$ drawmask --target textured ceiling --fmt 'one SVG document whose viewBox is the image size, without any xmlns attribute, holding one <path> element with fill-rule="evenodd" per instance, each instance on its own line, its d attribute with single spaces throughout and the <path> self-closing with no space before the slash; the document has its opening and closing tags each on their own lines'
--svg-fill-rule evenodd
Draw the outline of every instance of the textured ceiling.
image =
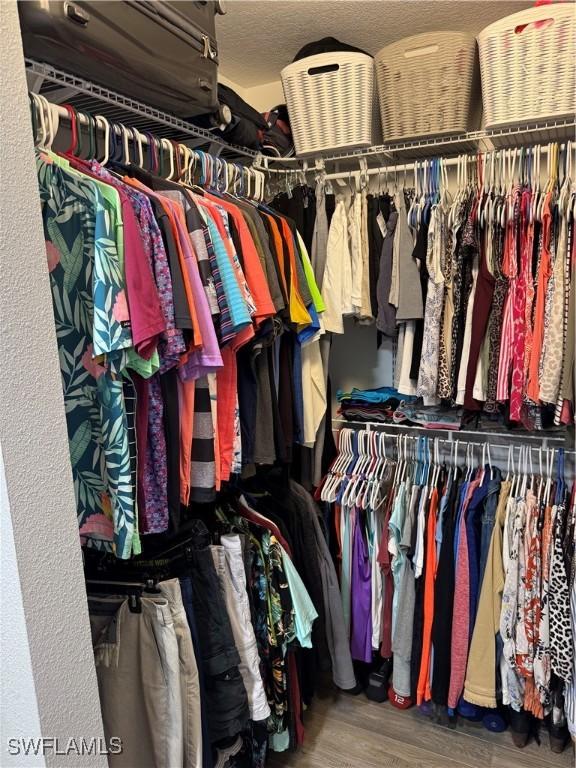
<svg viewBox="0 0 576 768">
<path fill-rule="evenodd" d="M 475 35 L 493 21 L 530 6 L 529 0 L 227 0 L 227 14 L 216 18 L 220 55 L 220 69 L 223 75 L 244 87 L 251 87 L 278 80 L 282 68 L 291 62 L 294 56 L 303 45 L 326 36 L 332 36 L 361 48 L 373 54 L 385 45 L 407 36 L 429 31 L 467 31 Z"/>
</svg>

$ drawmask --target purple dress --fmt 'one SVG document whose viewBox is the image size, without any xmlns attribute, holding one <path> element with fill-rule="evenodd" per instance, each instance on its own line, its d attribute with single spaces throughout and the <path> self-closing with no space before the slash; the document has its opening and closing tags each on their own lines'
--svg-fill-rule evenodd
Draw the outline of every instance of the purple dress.
<svg viewBox="0 0 576 768">
<path fill-rule="evenodd" d="M 372 628 L 371 605 L 371 567 L 364 527 L 363 515 L 358 512 L 355 517 L 355 524 L 353 536 L 353 544 L 351 586 L 352 616 L 352 625 L 350 646 L 353 659 L 365 662 L 372 662 Z"/>
</svg>

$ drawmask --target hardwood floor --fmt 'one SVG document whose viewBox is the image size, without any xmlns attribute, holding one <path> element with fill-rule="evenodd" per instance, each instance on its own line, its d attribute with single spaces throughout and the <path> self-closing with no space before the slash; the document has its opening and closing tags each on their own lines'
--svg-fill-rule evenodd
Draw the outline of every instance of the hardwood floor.
<svg viewBox="0 0 576 768">
<path fill-rule="evenodd" d="M 335 692 L 315 699 L 312 706 L 305 714 L 306 737 L 304 747 L 296 753 L 271 754 L 270 766 L 274 768 L 571 768 L 575 765 L 573 748 L 570 744 L 561 755 L 554 754 L 549 747 L 547 733 L 543 732 L 540 747 L 533 739 L 523 751 L 514 747 L 509 731 L 499 734 L 488 732 L 482 725 L 460 720 L 456 729 L 430 722 L 414 708 L 401 712 L 387 703 L 379 704 L 368 701 L 363 694 L 355 697 Z"/>
</svg>

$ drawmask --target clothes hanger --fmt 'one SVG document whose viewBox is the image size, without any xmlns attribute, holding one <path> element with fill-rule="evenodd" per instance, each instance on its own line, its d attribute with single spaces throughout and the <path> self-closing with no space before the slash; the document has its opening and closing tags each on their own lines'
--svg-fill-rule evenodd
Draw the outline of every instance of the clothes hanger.
<svg viewBox="0 0 576 768">
<path fill-rule="evenodd" d="M 43 95 L 38 95 L 42 117 L 45 122 L 46 131 L 45 144 L 45 148 L 49 151 L 51 151 L 53 142 L 57 134 L 59 127 L 59 114 L 57 105 L 51 104 Z"/>
<path fill-rule="evenodd" d="M 254 188 L 253 197 L 256 202 L 259 202 L 260 198 L 260 179 L 257 171 L 252 166 L 247 170 L 250 176 L 254 183 Z"/>
<path fill-rule="evenodd" d="M 161 147 L 168 152 L 169 165 L 169 169 L 168 173 L 166 177 L 167 180 L 172 180 L 174 173 L 175 169 L 174 158 L 174 148 L 172 144 L 169 140 L 165 138 L 161 138 L 160 141 Z"/>
<path fill-rule="evenodd" d="M 544 481 L 543 472 L 542 450 L 542 446 L 539 446 L 538 449 L 539 471 L 539 475 L 537 485 L 537 502 L 539 506 L 542 498 L 542 493 Z"/>
<path fill-rule="evenodd" d="M 407 476 L 408 471 L 410 466 L 414 462 L 409 458 L 408 451 L 408 435 L 405 435 L 404 440 L 404 463 L 402 481 L 404 482 Z M 413 445 L 413 441 L 411 439 L 411 445 Z"/>
<path fill-rule="evenodd" d="M 52 152 L 52 146 L 58 131 L 59 125 L 59 114 L 57 106 L 52 104 L 43 96 L 40 96 L 41 100 L 44 106 L 46 117 L 46 122 L 48 131 L 47 142 L 47 148 Z"/>
<path fill-rule="evenodd" d="M 345 473 L 345 479 L 347 482 L 341 495 L 341 503 L 345 506 L 350 506 L 357 479 L 357 470 L 363 459 L 363 433 L 353 433 L 352 439 L 354 454 L 354 459 L 350 466 Z"/>
<path fill-rule="evenodd" d="M 363 442 L 364 458 L 358 471 L 358 477 L 355 490 L 356 502 L 357 506 L 361 503 L 370 474 L 370 468 L 373 462 L 372 445 L 372 431 L 367 431 L 363 433 Z M 360 509 L 364 509 L 361 505 Z"/>
<path fill-rule="evenodd" d="M 375 460 L 373 440 L 374 432 L 370 431 L 366 433 L 367 462 L 363 469 L 356 496 L 356 506 L 362 510 L 366 510 L 367 491 L 371 486 L 373 478 L 372 472 Z"/>
<path fill-rule="evenodd" d="M 102 129 L 104 133 L 103 149 L 104 153 L 103 159 L 99 160 L 100 165 L 105 166 L 109 159 L 109 145 L 110 125 L 108 121 L 104 116 L 100 115 L 95 115 L 96 126 Z"/>
<path fill-rule="evenodd" d="M 139 130 L 135 129 L 134 128 L 135 142 L 137 154 L 137 163 L 140 168 L 144 169 L 143 135 Z"/>
<path fill-rule="evenodd" d="M 350 475 L 350 481 L 343 496 L 346 506 L 356 506 L 357 492 L 362 479 L 361 469 L 365 461 L 365 433 L 360 431 L 357 435 L 357 440 L 358 458 Z"/>
<path fill-rule="evenodd" d="M 489 204 L 490 194 L 490 180 L 491 168 L 493 157 L 493 153 L 486 153 L 484 157 L 484 169 L 482 195 L 479 202 L 477 214 L 477 218 L 480 228 L 484 229 L 486 222 L 486 210 Z"/>
<path fill-rule="evenodd" d="M 532 451 L 532 447 L 527 445 L 527 453 L 529 472 L 529 484 L 528 486 L 533 494 L 535 490 L 535 479 L 533 466 Z"/>
<path fill-rule="evenodd" d="M 91 113 L 83 113 L 87 123 L 88 147 L 87 154 L 85 159 L 89 161 L 95 159 L 96 153 L 97 141 L 95 119 Z"/>
<path fill-rule="evenodd" d="M 339 440 L 339 448 L 340 454 L 331 470 L 332 475 L 328 480 L 323 489 L 324 493 L 324 501 L 334 502 L 336 498 L 344 477 L 345 471 L 350 464 L 354 456 L 352 438 L 353 440 L 353 430 L 345 428 L 340 431 Z"/>
<path fill-rule="evenodd" d="M 552 482 L 552 472 L 554 460 L 555 449 L 547 449 L 548 453 L 547 460 L 546 464 L 547 474 L 546 482 L 544 492 L 544 502 L 545 506 L 548 506 L 550 502 L 550 497 Z"/>
<path fill-rule="evenodd" d="M 484 469 L 486 460 L 486 447 L 487 445 L 485 441 L 482 445 L 481 458 L 481 465 L 482 471 L 479 488 L 480 487 L 482 487 L 484 482 L 485 477 L 485 473 Z"/>
<path fill-rule="evenodd" d="M 379 456 L 377 452 L 378 442 L 378 434 L 374 431 L 367 432 L 368 438 L 368 452 L 370 456 L 370 460 L 367 467 L 364 471 L 365 478 L 362 486 L 362 490 L 358 497 L 357 502 L 362 510 L 368 509 L 372 489 L 376 484 L 376 467 L 378 466 Z"/>
<path fill-rule="evenodd" d="M 129 139 L 132 135 L 132 141 L 133 137 L 129 128 L 123 124 L 120 124 L 123 154 L 123 164 L 127 166 L 130 164 L 131 160 L 130 155 Z"/>
<path fill-rule="evenodd" d="M 330 490 L 331 485 L 337 475 L 334 470 L 334 464 L 341 459 L 341 454 L 340 452 L 341 448 L 339 445 L 339 453 L 333 465 L 329 469 L 321 485 L 320 490 L 319 497 L 321 501 L 325 502 L 329 502 L 331 497 Z"/>
<path fill-rule="evenodd" d="M 374 473 L 371 490 L 369 498 L 369 505 L 375 512 L 379 507 L 379 500 L 381 489 L 381 484 L 383 477 L 383 473 L 387 463 L 385 444 L 385 433 L 376 434 L 374 431 L 374 447 L 377 458 L 376 466 L 374 469 Z"/>
<path fill-rule="evenodd" d="M 511 450 L 511 467 L 512 471 L 511 480 L 510 497 L 516 497 L 516 492 L 518 476 L 516 469 L 515 461 L 514 456 L 514 445 L 510 446 Z"/>
<path fill-rule="evenodd" d="M 433 478 L 433 482 L 432 487 L 434 488 L 438 482 L 440 474 L 442 467 L 440 452 L 440 438 L 436 437 L 434 440 L 434 450 L 435 472 Z"/>
<path fill-rule="evenodd" d="M 32 123 L 33 135 L 33 141 L 35 147 L 38 143 L 38 104 L 35 98 L 35 94 L 29 92 L 28 96 L 29 100 L 29 105 Z"/>
<path fill-rule="evenodd" d="M 521 497 L 525 497 L 527 490 L 528 479 L 527 464 L 527 452 L 528 448 L 523 446 L 522 449 L 522 455 L 521 460 L 523 472 L 522 473 Z"/>
<path fill-rule="evenodd" d="M 418 195 L 418 161 L 414 161 L 414 195 L 412 199 L 407 215 L 408 224 L 411 229 L 415 229 L 413 215 Z"/>
<path fill-rule="evenodd" d="M 394 487 L 397 487 L 400 475 L 401 463 L 401 436 L 399 433 L 396 437 L 396 455 L 397 459 L 394 476 L 393 483 Z"/>
<path fill-rule="evenodd" d="M 182 173 L 182 183 L 189 187 L 193 187 L 193 172 L 195 165 L 196 157 L 195 152 L 185 145 L 181 145 L 184 155 L 184 161 Z"/>
<path fill-rule="evenodd" d="M 71 129 L 71 141 L 64 153 L 64 155 L 74 155 L 76 149 L 78 145 L 78 116 L 74 107 L 71 104 L 65 103 L 60 105 L 67 111 Z"/>
</svg>

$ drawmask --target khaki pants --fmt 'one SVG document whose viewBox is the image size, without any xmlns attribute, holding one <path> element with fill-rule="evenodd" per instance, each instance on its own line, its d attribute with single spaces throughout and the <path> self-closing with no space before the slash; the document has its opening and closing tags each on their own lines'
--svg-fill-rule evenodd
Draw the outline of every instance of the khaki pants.
<svg viewBox="0 0 576 768">
<path fill-rule="evenodd" d="M 157 584 L 163 596 L 168 601 L 177 638 L 180 658 L 180 678 L 183 713 L 184 768 L 202 768 L 202 732 L 199 675 L 190 630 L 182 600 L 181 588 L 177 578 Z"/>
<path fill-rule="evenodd" d="M 177 636 L 168 601 L 163 598 L 141 598 L 141 613 L 131 613 L 128 600 L 122 597 L 89 598 L 89 608 L 104 728 L 107 741 L 113 736 L 122 739 L 122 753 L 109 756 L 109 765 L 113 768 L 180 768 L 183 764 L 183 733 L 179 651 Z"/>
</svg>

